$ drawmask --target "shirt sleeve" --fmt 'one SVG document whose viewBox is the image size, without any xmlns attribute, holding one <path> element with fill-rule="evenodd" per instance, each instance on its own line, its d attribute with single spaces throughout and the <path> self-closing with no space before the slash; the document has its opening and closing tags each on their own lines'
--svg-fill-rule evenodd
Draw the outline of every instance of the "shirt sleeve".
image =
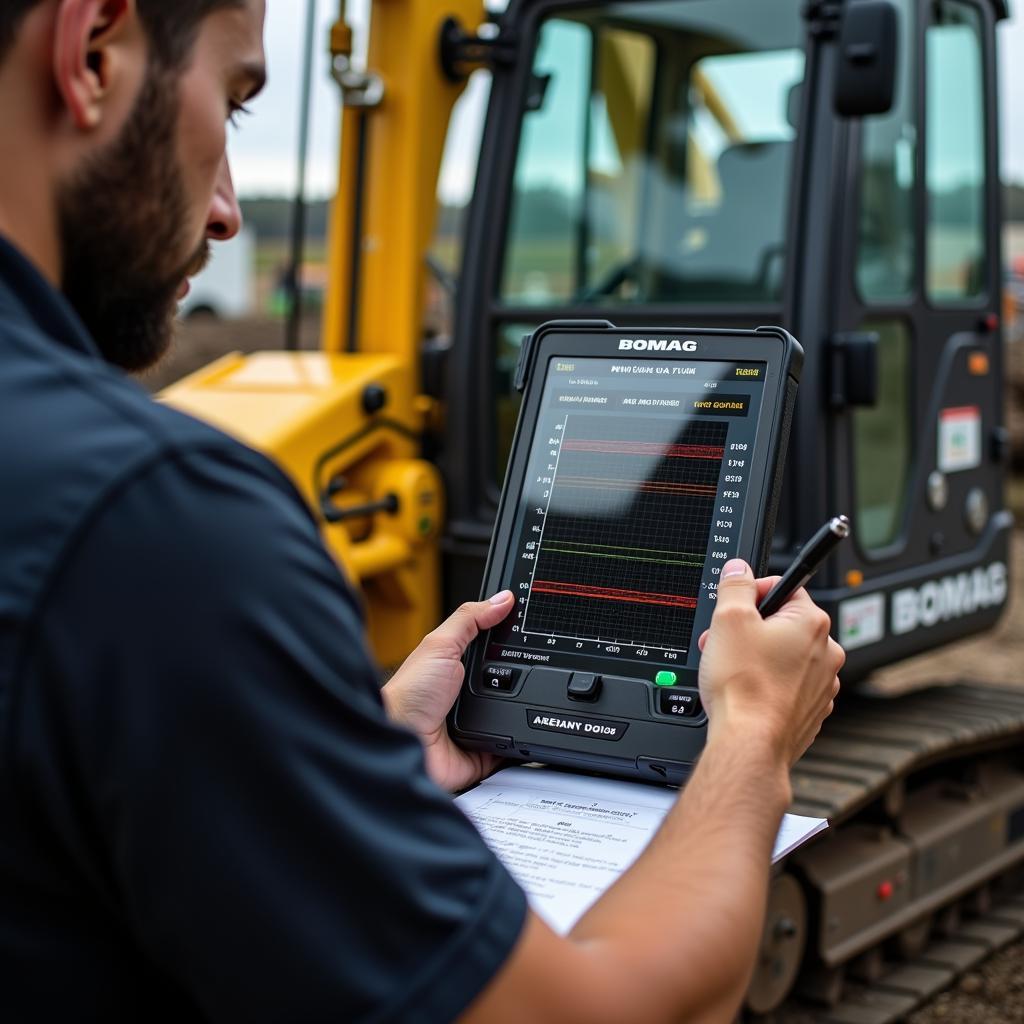
<svg viewBox="0 0 1024 1024">
<path fill-rule="evenodd" d="M 208 1019 L 229 1022 L 444 1021 L 457 1017 L 495 974 L 517 941 L 525 916 L 525 897 L 450 798 L 427 779 L 419 741 L 386 720 L 354 600 L 291 487 L 249 453 L 210 451 L 165 458 L 122 487 L 83 533 L 53 586 L 38 623 L 19 715 L 20 761 L 27 787 L 74 858 L 75 866 L 123 921 L 133 943 L 188 992 Z"/>
</svg>

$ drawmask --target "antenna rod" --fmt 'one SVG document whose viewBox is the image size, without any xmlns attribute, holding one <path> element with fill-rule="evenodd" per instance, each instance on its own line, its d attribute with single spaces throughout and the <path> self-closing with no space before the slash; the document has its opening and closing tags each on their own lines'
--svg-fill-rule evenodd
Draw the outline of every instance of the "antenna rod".
<svg viewBox="0 0 1024 1024">
<path fill-rule="evenodd" d="M 303 61 L 304 70 L 300 109 L 300 128 L 298 150 L 297 183 L 293 206 L 290 261 L 286 281 L 290 300 L 286 328 L 286 349 L 293 351 L 299 349 L 302 314 L 302 275 L 307 227 L 306 186 L 312 99 L 312 83 L 315 31 L 317 8 L 316 0 L 307 0 Z"/>
</svg>

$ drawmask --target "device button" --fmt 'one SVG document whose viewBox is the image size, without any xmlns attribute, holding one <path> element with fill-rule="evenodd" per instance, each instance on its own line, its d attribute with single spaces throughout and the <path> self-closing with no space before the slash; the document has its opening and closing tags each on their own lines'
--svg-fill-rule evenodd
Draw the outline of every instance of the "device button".
<svg viewBox="0 0 1024 1024">
<path fill-rule="evenodd" d="M 699 695 L 693 691 L 663 689 L 658 692 L 659 711 L 664 714 L 683 717 L 692 717 L 698 714 L 701 709 Z"/>
<path fill-rule="evenodd" d="M 510 692 L 515 688 L 521 673 L 520 669 L 505 665 L 486 665 L 482 673 L 482 688 L 489 691 Z"/>
<path fill-rule="evenodd" d="M 570 699 L 580 701 L 595 701 L 600 693 L 601 683 L 601 677 L 591 673 L 581 673 L 577 672 L 571 676 L 567 689 L 567 695 Z"/>
<path fill-rule="evenodd" d="M 673 686 L 676 684 L 678 677 L 674 671 L 666 670 L 658 671 L 655 677 L 655 684 L 659 686 Z"/>
</svg>

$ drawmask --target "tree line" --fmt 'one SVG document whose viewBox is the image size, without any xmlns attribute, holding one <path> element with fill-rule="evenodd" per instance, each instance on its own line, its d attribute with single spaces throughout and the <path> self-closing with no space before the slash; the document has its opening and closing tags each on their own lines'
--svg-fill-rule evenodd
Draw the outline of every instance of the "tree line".
<svg viewBox="0 0 1024 1024">
<path fill-rule="evenodd" d="M 522 195 L 516 212 L 518 232 L 522 235 L 536 238 L 562 237 L 574 222 L 577 212 L 572 197 L 554 187 L 540 187 Z M 241 204 L 246 222 L 255 232 L 258 239 L 265 241 L 285 241 L 291 237 L 292 203 L 289 199 L 270 197 L 242 199 Z M 976 209 L 977 197 L 972 189 L 957 189 L 937 197 L 935 210 L 946 224 L 969 220 Z M 329 200 L 314 200 L 307 205 L 307 237 L 312 242 L 322 242 L 327 236 L 330 205 Z M 1004 216 L 1010 222 L 1024 222 L 1024 184 L 1011 183 L 1003 186 Z M 443 205 L 439 208 L 438 234 L 443 237 L 456 236 L 461 230 L 465 215 L 464 207 Z"/>
</svg>

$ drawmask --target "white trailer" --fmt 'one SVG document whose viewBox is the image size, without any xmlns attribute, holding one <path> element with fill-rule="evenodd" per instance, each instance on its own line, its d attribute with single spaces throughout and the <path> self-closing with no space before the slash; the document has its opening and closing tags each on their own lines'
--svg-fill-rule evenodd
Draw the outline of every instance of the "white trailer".
<svg viewBox="0 0 1024 1024">
<path fill-rule="evenodd" d="M 254 271 L 255 245 L 255 232 L 245 227 L 236 237 L 228 241 L 212 243 L 212 258 L 203 272 L 191 281 L 191 290 L 179 306 L 179 316 L 184 319 L 196 315 L 210 315 L 226 319 L 237 319 L 248 315 L 253 311 L 255 291 Z"/>
</svg>

